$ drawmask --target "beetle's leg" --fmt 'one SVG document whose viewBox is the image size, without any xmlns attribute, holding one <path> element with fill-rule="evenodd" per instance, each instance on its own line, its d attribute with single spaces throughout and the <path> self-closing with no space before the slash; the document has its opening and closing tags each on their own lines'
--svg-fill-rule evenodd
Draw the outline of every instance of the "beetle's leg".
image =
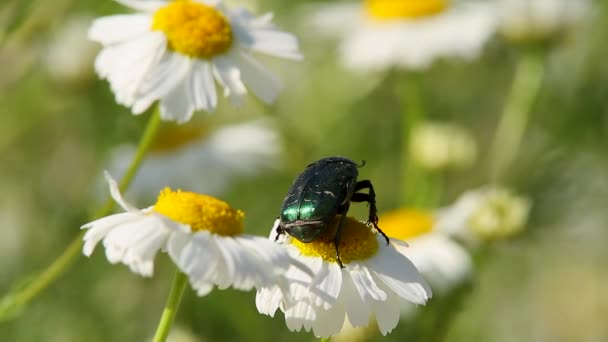
<svg viewBox="0 0 608 342">
<path fill-rule="evenodd" d="M 341 260 L 339 252 L 339 245 L 341 237 L 341 233 L 345 223 L 346 216 L 342 215 L 336 231 L 336 233 L 334 237 L 334 242 L 336 253 L 337 261 L 341 268 L 345 268 Z"/>
<path fill-rule="evenodd" d="M 356 183 L 354 191 L 365 189 L 369 190 L 369 194 L 354 192 L 350 200 L 353 202 L 368 202 L 369 206 L 369 210 L 368 223 L 371 223 L 377 231 L 381 233 L 385 239 L 388 246 L 389 242 L 389 239 L 386 235 L 378 226 L 378 220 L 376 202 L 376 195 L 373 186 L 369 180 L 363 180 Z"/>
</svg>

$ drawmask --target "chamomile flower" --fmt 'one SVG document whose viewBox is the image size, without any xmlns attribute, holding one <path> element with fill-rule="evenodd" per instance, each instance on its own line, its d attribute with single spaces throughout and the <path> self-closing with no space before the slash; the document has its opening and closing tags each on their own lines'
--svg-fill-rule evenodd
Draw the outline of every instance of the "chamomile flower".
<svg viewBox="0 0 608 342">
<path fill-rule="evenodd" d="M 137 199 L 147 199 L 156 195 L 157 185 L 161 182 L 171 187 L 188 189 L 195 192 L 217 195 L 226 189 L 232 180 L 240 176 L 253 175 L 264 170 L 270 170 L 277 165 L 281 150 L 278 133 L 268 121 L 252 121 L 228 125 L 210 133 L 204 125 L 196 124 L 170 126 L 161 131 L 141 167 L 141 172 L 137 175 L 127 193 Z M 110 161 L 110 169 L 112 173 L 121 174 L 126 171 L 136 151 L 136 145 L 121 145 L 113 151 Z"/>
<path fill-rule="evenodd" d="M 441 293 L 446 293 L 452 288 L 461 284 L 470 277 L 473 270 L 472 259 L 467 251 L 442 231 L 437 229 L 438 216 L 433 212 L 414 209 L 399 209 L 380 215 L 381 228 L 389 237 L 401 240 L 407 243 L 407 246 L 399 245 L 395 246 L 398 250 L 410 259 L 435 291 Z"/>
<path fill-rule="evenodd" d="M 477 244 L 481 241 L 489 241 L 509 238 L 521 232 L 525 227 L 531 206 L 529 198 L 517 195 L 505 188 L 489 186 L 469 191 L 460 196 L 454 204 L 438 211 L 437 229 L 473 245 Z"/>
<path fill-rule="evenodd" d="M 281 87 L 280 83 L 270 71 L 255 59 L 252 53 L 256 52 L 288 59 L 301 59 L 297 39 L 291 34 L 282 31 L 272 24 L 272 14 L 256 17 L 244 8 L 230 9 L 218 0 L 178 0 L 172 1 L 118 0 L 116 1 L 139 12 L 134 14 L 107 16 L 95 20 L 89 31 L 89 38 L 105 46 L 96 59 L 95 67 L 99 75 L 109 81 L 118 103 L 130 107 L 134 114 L 140 114 L 156 101 L 160 101 L 161 118 L 182 123 L 188 121 L 195 110 L 213 111 L 217 105 L 216 81 L 223 89 L 223 94 L 237 104 L 243 101 L 249 90 L 265 103 L 273 103 Z"/>
<path fill-rule="evenodd" d="M 497 0 L 500 11 L 500 33 L 508 40 L 515 43 L 538 43 L 549 42 L 560 38 L 571 28 L 577 23 L 581 21 L 589 10 L 590 5 L 590 1 L 586 0 L 537 0 L 533 1 L 525 0 Z"/>
<path fill-rule="evenodd" d="M 389 246 L 382 236 L 374 232 L 366 225 L 350 217 L 346 217 L 339 246 L 341 260 L 345 264 L 345 268 L 341 268 L 338 263 L 333 239 L 340 217 L 339 215 L 318 239 L 308 243 L 303 243 L 288 236 L 281 239 L 282 244 L 293 258 L 310 268 L 314 277 L 308 281 L 299 269 L 292 267 L 286 273 L 293 301 L 285 300 L 285 292 L 278 287 L 257 290 L 256 303 L 260 313 L 273 316 L 278 308 L 284 312 L 287 327 L 291 330 L 312 330 L 316 337 L 328 337 L 339 332 L 346 318 L 355 326 L 367 326 L 374 317 L 381 333 L 385 335 L 394 329 L 399 321 L 401 306 L 404 301 L 423 305 L 431 296 L 431 290 L 412 262 L 393 246 L 402 242 L 392 239 Z M 270 239 L 274 238 L 277 221 Z"/>
<path fill-rule="evenodd" d="M 429 170 L 462 169 L 467 168 L 473 165 L 476 159 L 477 153 L 477 148 L 475 140 L 467 130 L 457 125 L 443 122 L 425 122 L 414 126 L 410 139 L 409 149 L 413 160 L 419 165 Z"/>
<path fill-rule="evenodd" d="M 484 44 L 494 33 L 497 23 L 497 17 L 493 5 L 481 2 L 466 2 L 442 0 L 365 0 L 359 3 L 348 3 L 325 6 L 321 8 L 313 15 L 311 20 L 314 27 L 326 34 L 342 38 L 340 49 L 341 56 L 345 65 L 357 70 L 383 70 L 394 67 L 418 70 L 426 68 L 438 58 L 460 57 L 469 59 L 476 58 Z"/>
<path fill-rule="evenodd" d="M 291 258 L 281 247 L 264 238 L 243 234 L 243 212 L 232 208 L 225 202 L 210 196 L 166 188 L 160 192 L 157 203 L 145 209 L 138 209 L 125 201 L 121 194 L 115 181 L 106 173 L 112 196 L 125 212 L 108 216 L 86 224 L 81 227 L 88 230 L 84 236 L 83 254 L 90 256 L 98 243 L 103 240 L 106 256 L 110 263 L 124 263 L 135 273 L 145 276 L 152 276 L 155 256 L 160 251 L 166 251 L 179 269 L 189 277 L 190 283 L 200 296 L 206 295 L 216 286 L 221 289 L 231 287 L 241 290 L 281 284 L 282 275 L 291 264 Z"/>
</svg>

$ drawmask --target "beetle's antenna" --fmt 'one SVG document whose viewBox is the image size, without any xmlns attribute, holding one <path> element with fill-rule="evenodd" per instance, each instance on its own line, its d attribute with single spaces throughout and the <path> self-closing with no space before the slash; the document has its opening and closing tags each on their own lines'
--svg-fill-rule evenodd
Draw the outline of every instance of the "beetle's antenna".
<svg viewBox="0 0 608 342">
<path fill-rule="evenodd" d="M 366 160 L 362 160 L 360 165 L 357 165 L 358 168 L 364 167 L 366 164 Z"/>
</svg>

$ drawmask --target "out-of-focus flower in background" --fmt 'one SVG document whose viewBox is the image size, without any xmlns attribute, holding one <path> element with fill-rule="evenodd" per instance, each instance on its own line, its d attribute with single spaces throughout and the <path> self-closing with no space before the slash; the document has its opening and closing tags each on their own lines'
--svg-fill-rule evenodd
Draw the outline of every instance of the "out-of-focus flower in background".
<svg viewBox="0 0 608 342">
<path fill-rule="evenodd" d="M 59 83 L 67 85 L 79 85 L 94 78 L 94 71 L 93 64 L 95 57 L 99 50 L 98 46 L 87 38 L 87 30 L 90 25 L 92 18 L 83 15 L 69 17 L 51 38 L 46 49 L 41 59 L 47 71 L 52 79 Z"/>
<path fill-rule="evenodd" d="M 342 60 L 346 66 L 358 70 L 383 70 L 394 67 L 418 70 L 429 67 L 436 59 L 458 57 L 469 59 L 477 57 L 486 41 L 494 34 L 497 23 L 497 17 L 493 3 L 438 0 L 421 1 L 413 0 L 366 0 L 361 2 L 345 3 L 320 6 L 312 14 L 310 20 L 313 27 L 320 32 L 327 35 L 336 36 L 341 39 L 340 50 Z"/>
<path fill-rule="evenodd" d="M 283 310 L 287 326 L 291 331 L 312 330 L 316 337 L 328 337 L 340 331 L 347 316 L 353 327 L 368 326 L 374 316 L 380 331 L 384 336 L 398 325 L 402 304 L 408 302 L 424 305 L 431 296 L 431 289 L 411 261 L 394 247 L 402 241 L 392 239 L 387 247 L 385 237 L 373 232 L 366 224 L 346 216 L 339 245 L 340 257 L 346 268 L 341 268 L 337 260 L 334 238 L 341 216 L 337 216 L 320 237 L 309 243 L 303 243 L 288 236 L 280 241 L 293 258 L 308 266 L 315 276 L 309 281 L 302 281 L 301 271 L 293 267 L 288 270 L 286 276 L 290 282 L 290 290 L 294 298 L 293 302 L 288 301 L 279 287 L 262 289 L 257 292 L 256 301 L 259 312 L 273 317 L 277 309 Z M 275 239 L 277 220 L 269 238 Z"/>
<path fill-rule="evenodd" d="M 500 21 L 500 26 L 499 33 L 509 41 L 516 43 L 544 43 L 558 40 L 566 34 L 571 28 L 582 20 L 589 11 L 590 1 L 586 0 L 497 0 L 499 5 Z"/>
<path fill-rule="evenodd" d="M 120 2 L 138 11 L 134 14 L 103 17 L 94 21 L 89 31 L 89 38 L 105 46 L 96 59 L 95 68 L 100 76 L 109 81 L 117 102 L 131 108 L 134 114 L 142 114 L 153 102 L 160 100 L 161 119 L 183 123 L 189 121 L 195 110 L 213 111 L 218 104 L 215 81 L 223 88 L 224 96 L 229 97 L 235 105 L 243 102 L 249 90 L 265 103 L 273 103 L 282 86 L 277 78 L 265 67 L 255 59 L 252 53 L 256 52 L 287 59 L 301 59 L 297 38 L 291 34 L 280 30 L 271 22 L 272 14 L 255 17 L 245 8 L 230 9 L 218 1 L 197 1 L 193 0 L 155 1 L 129 0 Z"/>
<path fill-rule="evenodd" d="M 442 230 L 446 233 L 473 245 L 477 244 L 481 241 L 491 241 L 509 238 L 519 233 L 525 228 L 531 207 L 531 203 L 528 198 L 514 194 L 508 189 L 497 187 L 488 186 L 479 189 L 468 191 L 461 195 L 455 203 L 438 211 L 437 229 Z"/>
<path fill-rule="evenodd" d="M 437 218 L 434 212 L 405 208 L 388 212 L 380 216 L 379 224 L 381 229 L 390 237 L 406 242 L 408 246 L 396 245 L 397 249 L 411 260 L 436 293 L 445 294 L 452 288 L 461 284 L 472 275 L 473 268 L 472 261 L 467 250 L 454 241 L 442 231 L 437 229 Z"/>
<path fill-rule="evenodd" d="M 477 155 L 477 146 L 475 141 L 471 134 L 464 128 L 455 124 L 439 122 L 424 122 L 414 127 L 410 137 L 409 149 L 412 156 L 412 160 L 422 167 L 429 170 L 462 169 L 469 168 L 475 163 Z"/>
<path fill-rule="evenodd" d="M 208 135 L 205 125 L 197 124 L 171 126 L 160 133 L 154 145 L 143 163 L 139 172 L 128 191 L 134 198 L 143 199 L 153 198 L 158 191 L 158 183 L 171 187 L 188 189 L 196 192 L 217 195 L 224 191 L 234 179 L 240 176 L 247 176 L 278 167 L 281 148 L 279 135 L 269 121 L 257 120 L 237 124 L 227 125 Z M 109 163 L 109 171 L 114 174 L 124 174 L 136 150 L 136 145 L 121 145 L 114 150 Z"/>
<path fill-rule="evenodd" d="M 207 295 L 216 286 L 221 289 L 231 287 L 241 290 L 249 290 L 255 287 L 272 286 L 280 286 L 283 275 L 291 263 L 291 259 L 283 248 L 264 238 L 243 234 L 243 212 L 232 208 L 225 202 L 210 196 L 166 188 L 159 195 L 157 202 L 152 206 L 142 210 L 136 208 L 124 200 L 115 181 L 106 173 L 112 196 L 125 212 L 108 216 L 83 225 L 82 229 L 88 229 L 84 237 L 83 254 L 90 256 L 99 242 L 103 240 L 107 259 L 111 263 L 124 263 L 135 273 L 145 276 L 152 276 L 154 267 L 154 259 L 159 251 L 166 251 L 181 271 L 188 276 L 190 283 L 200 296 Z"/>
</svg>

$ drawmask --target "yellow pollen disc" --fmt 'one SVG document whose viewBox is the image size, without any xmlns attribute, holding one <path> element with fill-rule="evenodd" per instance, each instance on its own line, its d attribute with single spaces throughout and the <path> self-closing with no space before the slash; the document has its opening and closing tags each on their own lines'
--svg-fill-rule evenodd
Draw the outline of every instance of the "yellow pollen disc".
<svg viewBox="0 0 608 342">
<path fill-rule="evenodd" d="M 216 9 L 210 6 L 188 0 L 176 0 L 157 10 L 153 17 L 152 29 L 164 32 L 168 41 L 169 48 L 188 56 L 206 59 L 225 52 L 230 48 L 233 40 L 232 30 L 228 19 Z"/>
<path fill-rule="evenodd" d="M 366 0 L 365 5 L 367 12 L 372 18 L 381 20 L 386 19 L 413 18 L 417 18 L 436 14 L 442 12 L 449 6 L 449 0 Z"/>
<path fill-rule="evenodd" d="M 413 209 L 399 209 L 380 216 L 380 227 L 385 234 L 390 237 L 406 241 L 425 234 L 432 230 L 434 223 L 434 218 L 431 212 Z"/>
<path fill-rule="evenodd" d="M 339 247 L 341 261 L 346 264 L 352 261 L 361 260 L 365 260 L 375 255 L 379 247 L 378 242 L 370 227 L 350 217 L 346 217 L 340 240 Z M 336 252 L 333 239 L 341 216 L 336 216 L 325 232 L 314 241 L 307 243 L 301 242 L 294 238 L 291 239 L 291 244 L 299 249 L 302 255 L 309 256 L 321 257 L 327 262 L 337 263 Z"/>
<path fill-rule="evenodd" d="M 194 124 L 183 125 L 175 124 L 167 124 L 167 127 L 160 132 L 150 148 L 150 152 L 161 152 L 172 151 L 186 145 L 191 142 L 201 139 L 207 134 L 206 126 Z"/>
<path fill-rule="evenodd" d="M 157 201 L 154 207 L 154 211 L 162 214 L 175 221 L 185 224 L 190 225 L 192 231 L 197 231 L 206 230 L 219 235 L 228 236 L 232 236 L 241 234 L 243 230 L 243 223 L 244 213 L 240 210 L 236 210 L 232 208 L 225 202 L 211 196 L 178 190 L 173 192 L 170 188 L 165 188 L 160 193 Z"/>
</svg>

